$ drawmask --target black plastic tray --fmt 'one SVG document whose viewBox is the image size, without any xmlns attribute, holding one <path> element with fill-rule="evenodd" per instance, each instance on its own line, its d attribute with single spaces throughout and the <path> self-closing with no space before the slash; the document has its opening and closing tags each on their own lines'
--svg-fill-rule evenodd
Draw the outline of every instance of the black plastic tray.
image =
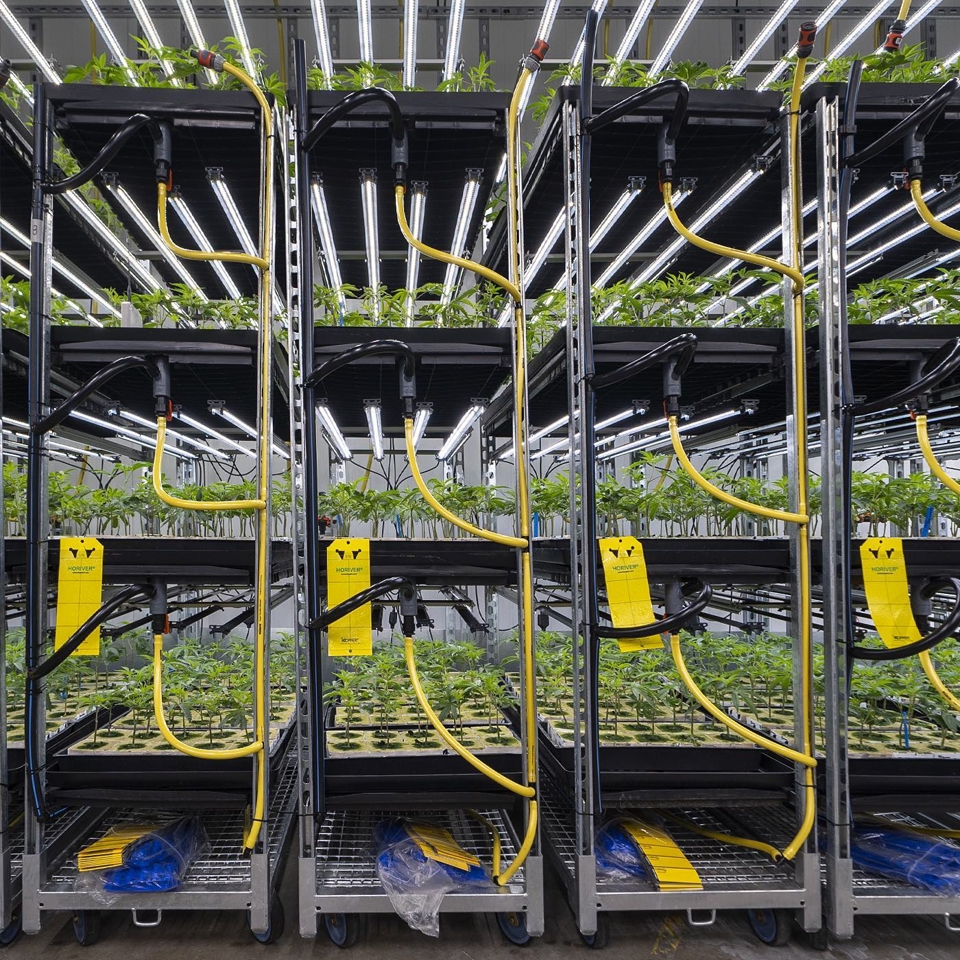
<svg viewBox="0 0 960 960">
<path fill-rule="evenodd" d="M 849 784 L 854 810 L 882 812 L 901 810 L 955 810 L 960 802 L 960 757 L 917 756 L 913 757 L 850 757 L 849 762 Z"/>
</svg>

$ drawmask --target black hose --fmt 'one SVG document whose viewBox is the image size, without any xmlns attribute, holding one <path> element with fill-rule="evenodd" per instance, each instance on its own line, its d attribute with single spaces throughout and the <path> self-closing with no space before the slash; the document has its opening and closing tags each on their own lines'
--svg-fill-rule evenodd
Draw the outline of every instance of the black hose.
<svg viewBox="0 0 960 960">
<path fill-rule="evenodd" d="M 416 365 L 416 356 L 410 346 L 400 340 L 384 339 L 358 345 L 346 350 L 326 361 L 312 371 L 303 381 L 303 389 L 312 389 L 325 378 L 343 367 L 368 356 L 391 354 L 398 356 L 403 360 L 403 373 L 408 379 L 414 376 Z"/>
<path fill-rule="evenodd" d="M 596 632 L 599 637 L 610 639 L 635 639 L 657 635 L 663 633 L 674 633 L 686 624 L 691 617 L 701 612 L 709 603 L 712 598 L 713 592 L 712 588 L 708 583 L 703 583 L 700 592 L 695 599 L 679 611 L 653 623 L 635 627 L 612 627 L 598 626 Z"/>
<path fill-rule="evenodd" d="M 395 576 L 383 580 L 350 597 L 334 607 L 330 608 L 318 617 L 309 622 L 308 626 L 312 629 L 326 629 L 329 625 L 346 616 L 368 603 L 379 598 L 392 591 L 412 587 L 411 581 L 405 577 Z"/>
<path fill-rule="evenodd" d="M 45 434 L 63 422 L 69 414 L 75 410 L 91 395 L 116 376 L 125 371 L 142 367 L 156 371 L 155 363 L 149 358 L 137 356 L 127 356 L 118 358 L 100 370 L 75 391 L 54 410 L 35 425 L 32 430 L 39 434 Z"/>
<path fill-rule="evenodd" d="M 669 140 L 675 141 L 686 118 L 689 100 L 689 86 L 683 81 L 676 79 L 669 79 L 635 92 L 593 118 L 588 116 L 585 122 L 585 127 L 589 132 L 594 133 L 611 123 L 630 113 L 636 108 L 675 92 L 677 96 L 666 134 Z"/>
<path fill-rule="evenodd" d="M 676 376 L 682 376 L 691 363 L 697 347 L 697 336 L 689 332 L 680 335 L 655 348 L 646 354 L 615 370 L 599 376 L 592 376 L 591 387 L 595 391 L 617 384 L 679 354 L 681 358 L 676 365 Z"/>
<path fill-rule="evenodd" d="M 956 600 L 953 608 L 943 623 L 918 641 L 892 648 L 873 648 L 851 645 L 849 654 L 856 659 L 876 661 L 889 661 L 905 659 L 929 650 L 947 638 L 955 635 L 960 627 L 960 580 L 951 577 L 938 580 L 927 586 L 920 594 L 926 598 L 930 598 L 944 585 L 950 585 L 956 593 Z"/>
<path fill-rule="evenodd" d="M 48 658 L 28 671 L 28 677 L 35 681 L 46 677 L 62 664 L 75 652 L 94 630 L 113 617 L 122 606 L 136 597 L 151 598 L 154 592 L 151 587 L 140 585 L 131 585 L 120 591 L 104 604 L 85 622 Z"/>
<path fill-rule="evenodd" d="M 44 184 L 44 191 L 49 194 L 58 195 L 86 184 L 102 171 L 111 160 L 115 157 L 132 135 L 144 127 L 148 127 L 156 143 L 162 143 L 163 135 L 160 123 L 155 119 L 144 114 L 135 114 L 126 120 L 114 133 L 89 164 L 78 172 L 63 180 Z"/>
</svg>

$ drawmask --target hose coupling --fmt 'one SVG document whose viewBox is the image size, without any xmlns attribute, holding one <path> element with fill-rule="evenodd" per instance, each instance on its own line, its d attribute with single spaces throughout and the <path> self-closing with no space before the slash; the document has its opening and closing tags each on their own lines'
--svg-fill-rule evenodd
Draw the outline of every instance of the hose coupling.
<svg viewBox="0 0 960 960">
<path fill-rule="evenodd" d="M 549 44 L 543 39 L 537 38 L 529 52 L 522 57 L 520 61 L 520 68 L 528 70 L 532 73 L 538 72 L 549 49 Z"/>
<path fill-rule="evenodd" d="M 674 168 L 676 161 L 676 142 L 669 134 L 669 124 L 663 124 L 660 128 L 658 134 L 658 161 L 661 184 L 668 183 L 672 184 L 674 177 Z"/>
<path fill-rule="evenodd" d="M 223 72 L 224 62 L 224 56 L 205 49 L 194 52 L 194 55 L 200 65 L 205 68 L 218 72 Z"/>
<path fill-rule="evenodd" d="M 798 59 L 806 59 L 812 54 L 818 29 L 818 24 L 814 21 L 809 21 L 801 24 L 799 30 L 799 35 L 797 43 L 797 55 Z"/>
<path fill-rule="evenodd" d="M 172 390 L 171 369 L 169 359 L 165 356 L 156 356 L 151 358 L 154 366 L 153 385 L 153 395 L 155 402 L 155 413 L 156 417 L 165 416 L 169 421 L 172 410 Z"/>
<path fill-rule="evenodd" d="M 401 140 L 394 139 L 391 145 L 391 163 L 395 171 L 395 184 L 401 186 L 406 186 L 406 174 L 409 163 L 409 146 L 405 130 Z"/>
<path fill-rule="evenodd" d="M 171 632 L 168 610 L 167 583 L 161 578 L 155 577 L 150 580 L 153 592 L 149 605 L 149 610 L 152 620 L 152 631 L 155 635 L 160 634 L 167 634 Z"/>
<path fill-rule="evenodd" d="M 897 19 L 891 26 L 883 45 L 883 51 L 890 53 L 895 53 L 900 50 L 906 30 L 906 22 L 902 19 Z"/>
<path fill-rule="evenodd" d="M 166 183 L 168 188 L 172 187 L 172 125 L 167 121 L 158 121 L 154 137 L 154 159 L 157 183 Z"/>
<path fill-rule="evenodd" d="M 415 364 L 411 365 L 403 355 L 397 358 L 397 364 L 399 372 L 399 386 L 400 396 L 403 406 L 403 419 L 414 419 L 416 414 L 416 394 L 417 390 L 416 383 Z"/>
<path fill-rule="evenodd" d="M 419 607 L 416 589 L 411 583 L 400 588 L 399 593 L 400 618 L 403 635 L 409 637 L 413 636 L 418 620 Z M 391 614 L 391 626 L 393 625 Z"/>
<path fill-rule="evenodd" d="M 907 173 L 907 189 L 913 180 L 922 179 L 923 171 L 923 162 L 925 158 L 925 133 L 913 127 L 905 136 L 903 149 L 904 163 Z"/>
</svg>

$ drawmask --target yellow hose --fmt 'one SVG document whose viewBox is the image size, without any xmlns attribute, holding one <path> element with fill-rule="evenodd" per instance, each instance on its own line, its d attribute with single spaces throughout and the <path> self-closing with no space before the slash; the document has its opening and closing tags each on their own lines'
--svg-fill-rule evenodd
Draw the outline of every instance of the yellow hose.
<svg viewBox="0 0 960 960">
<path fill-rule="evenodd" d="M 960 700 L 949 689 L 944 683 L 931 660 L 929 651 L 922 651 L 918 656 L 923 669 L 931 684 L 950 705 L 954 709 L 960 711 Z"/>
<path fill-rule="evenodd" d="M 717 487 L 701 474 L 692 464 L 683 447 L 679 432 L 677 417 L 673 415 L 667 419 L 674 451 L 680 464 L 686 473 L 703 489 L 715 498 L 729 505 L 759 516 L 788 523 L 794 523 L 802 526 L 807 524 L 809 517 L 805 514 L 788 512 L 766 507 L 743 500 Z"/>
<path fill-rule="evenodd" d="M 269 494 L 271 445 L 269 409 L 271 390 L 271 255 L 274 195 L 273 182 L 274 127 L 271 107 L 263 93 L 246 73 L 228 62 L 223 62 L 223 70 L 240 81 L 255 98 L 261 110 L 263 128 L 264 158 L 261 237 L 259 258 L 237 253 L 210 254 L 178 247 L 172 241 L 166 228 L 166 185 L 158 187 L 158 218 L 165 244 L 177 255 L 188 259 L 209 260 L 216 259 L 253 264 L 260 269 L 260 339 L 259 373 L 260 391 L 258 453 L 258 497 L 254 500 L 202 504 L 197 502 L 178 500 L 165 493 L 159 480 L 159 470 L 165 434 L 165 419 L 158 418 L 158 434 L 153 473 L 154 489 L 164 502 L 183 509 L 256 510 L 258 515 L 257 538 L 255 611 L 255 741 L 260 748 L 250 754 L 257 757 L 252 813 L 243 838 L 244 849 L 252 849 L 256 846 L 264 819 L 267 788 L 265 748 L 268 727 L 267 706 L 267 652 L 268 580 L 269 512 L 266 508 Z M 173 746 L 182 750 L 183 746 L 174 741 Z"/>
<path fill-rule="evenodd" d="M 525 422 L 526 324 L 520 281 L 521 262 L 516 227 L 521 215 L 519 193 L 519 125 L 520 107 L 527 84 L 532 81 L 532 71 L 524 66 L 514 89 L 508 112 L 508 161 L 507 166 L 508 210 L 515 218 L 509 229 L 509 279 L 480 264 L 431 247 L 416 239 L 410 231 L 404 208 L 404 186 L 398 185 L 395 190 L 396 215 L 402 233 L 409 244 L 425 255 L 470 271 L 501 287 L 513 299 L 515 324 L 514 393 L 514 428 L 516 440 L 517 478 L 517 502 L 520 524 L 520 537 L 509 537 L 482 530 L 451 514 L 433 497 L 423 480 L 416 461 L 416 453 L 412 440 L 413 420 L 405 419 L 405 439 L 412 475 L 421 493 L 430 506 L 448 520 L 467 532 L 520 550 L 522 606 L 522 660 L 524 680 L 523 696 L 526 739 L 526 773 L 528 796 L 526 831 L 516 858 L 497 880 L 500 885 L 507 883 L 525 861 L 536 841 L 539 809 L 535 800 L 537 727 L 533 628 L 533 576 L 530 549 L 532 515 L 527 477 L 527 427 Z M 518 785 L 510 781 L 515 793 Z"/>
<path fill-rule="evenodd" d="M 775 861 L 782 859 L 782 854 L 777 848 L 770 844 L 748 838 L 744 838 L 717 831 L 708 830 L 665 811 L 660 811 L 660 815 L 666 819 L 696 834 L 725 843 L 759 851 L 767 854 Z"/>
<path fill-rule="evenodd" d="M 498 828 L 489 820 L 477 811 L 472 809 L 467 810 L 468 815 L 483 825 L 487 829 L 491 836 L 492 844 L 492 874 L 495 879 L 501 874 L 501 840 Z"/>
<path fill-rule="evenodd" d="M 945 237 L 954 241 L 960 241 L 960 230 L 955 229 L 938 220 L 930 210 L 925 201 L 922 194 L 922 184 L 920 179 L 913 179 L 910 184 L 910 192 L 915 205 L 922 219 L 935 231 Z"/>
<path fill-rule="evenodd" d="M 218 512 L 240 510 L 264 510 L 265 502 L 261 500 L 205 501 L 188 500 L 170 494 L 163 488 L 162 475 L 162 461 L 165 445 L 166 419 L 163 415 L 157 417 L 157 439 L 153 463 L 152 478 L 154 491 L 163 502 L 171 506 L 186 510 Z"/>
<path fill-rule="evenodd" d="M 406 665 L 415 696 L 430 723 L 443 741 L 455 752 L 474 768 L 505 789 L 521 797 L 532 797 L 536 794 L 533 788 L 515 782 L 494 769 L 479 759 L 458 741 L 446 728 L 431 706 L 422 687 L 416 666 L 414 642 L 412 637 L 404 637 L 404 652 Z"/>
<path fill-rule="evenodd" d="M 154 714 L 159 730 L 165 741 L 182 753 L 201 759 L 220 760 L 237 759 L 259 753 L 263 748 L 262 741 L 255 741 L 243 747 L 219 750 L 198 748 L 179 740 L 171 730 L 166 721 L 163 700 L 163 681 L 162 670 L 163 636 L 157 633 L 154 637 L 153 675 L 153 698 Z"/>
<path fill-rule="evenodd" d="M 666 181 L 662 186 L 663 199 L 668 218 L 675 231 L 690 243 L 715 255 L 740 260 L 773 270 L 792 279 L 797 287 L 802 288 L 805 281 L 801 271 L 762 255 L 712 242 L 691 232 L 680 220 L 675 210 L 672 198 L 672 185 Z"/>
<path fill-rule="evenodd" d="M 932 473 L 949 489 L 955 493 L 960 494 L 960 484 L 948 474 L 938 460 L 931 446 L 929 439 L 927 418 L 927 414 L 917 414 L 916 419 L 916 425 L 918 441 L 924 458 Z"/>
<path fill-rule="evenodd" d="M 459 528 L 480 538 L 511 547 L 522 548 L 527 546 L 527 539 L 500 534 L 480 528 L 461 518 L 446 508 L 436 499 L 423 479 L 417 462 L 416 453 L 413 443 L 413 432 L 414 420 L 406 417 L 404 425 L 406 448 L 412 475 L 416 485 L 429 506 L 441 516 Z"/>
</svg>

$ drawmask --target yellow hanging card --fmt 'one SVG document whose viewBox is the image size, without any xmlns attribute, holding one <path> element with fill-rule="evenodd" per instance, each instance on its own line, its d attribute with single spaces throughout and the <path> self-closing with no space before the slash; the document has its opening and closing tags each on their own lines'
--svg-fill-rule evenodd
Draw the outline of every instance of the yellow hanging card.
<svg viewBox="0 0 960 960">
<path fill-rule="evenodd" d="M 327 601 L 329 607 L 333 607 L 370 587 L 370 540 L 358 538 L 338 538 L 327 549 Z M 372 654 L 372 630 L 371 607 L 368 603 L 330 625 L 328 629 L 328 651 L 331 656 L 368 656 Z"/>
<path fill-rule="evenodd" d="M 655 621 L 642 546 L 633 536 L 600 538 L 599 545 L 608 601 L 612 620 L 615 627 L 651 623 Z M 620 651 L 631 652 L 647 649 L 662 649 L 662 642 L 658 634 L 642 638 L 619 640 Z"/>
<path fill-rule="evenodd" d="M 901 538 L 868 538 L 862 545 L 860 549 L 864 586 L 869 609 L 878 634 L 887 647 L 894 648 L 920 640 L 922 636 L 914 617 L 910 601 L 906 567 Z"/>
<path fill-rule="evenodd" d="M 55 640 L 55 648 L 59 649 L 102 605 L 103 546 L 96 538 L 60 538 L 60 546 Z M 98 656 L 100 651 L 100 629 L 98 626 L 83 642 L 73 655 L 78 656 Z"/>
</svg>

